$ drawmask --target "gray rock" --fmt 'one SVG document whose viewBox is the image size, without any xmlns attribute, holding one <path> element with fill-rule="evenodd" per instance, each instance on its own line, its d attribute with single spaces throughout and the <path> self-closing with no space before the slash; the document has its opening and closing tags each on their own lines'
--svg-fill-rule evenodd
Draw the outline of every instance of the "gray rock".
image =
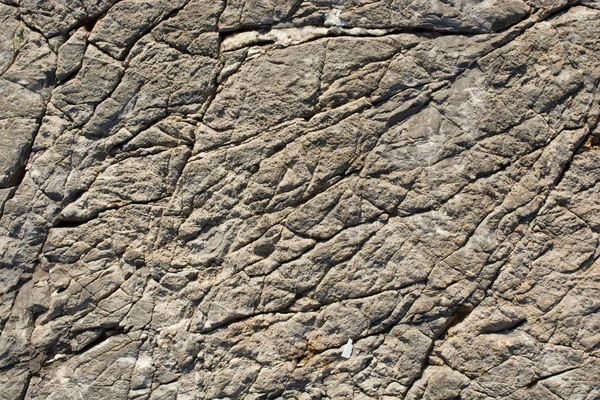
<svg viewBox="0 0 600 400">
<path fill-rule="evenodd" d="M 75 73 L 81 69 L 82 64 L 87 44 L 87 31 L 85 28 L 81 28 L 74 33 L 73 33 L 67 41 L 59 48 L 58 53 L 56 76 L 56 80 L 63 82 Z"/>
<path fill-rule="evenodd" d="M 600 224 L 600 3 L 590 0 L 437 1 L 230 1 L 184 0 L 64 1 L 4 0 L 0 6 L 0 305 L 0 399 L 484 399 L 598 399 L 600 308 L 599 238 Z M 354 346 L 349 359 L 341 355 L 350 338 Z"/>
</svg>

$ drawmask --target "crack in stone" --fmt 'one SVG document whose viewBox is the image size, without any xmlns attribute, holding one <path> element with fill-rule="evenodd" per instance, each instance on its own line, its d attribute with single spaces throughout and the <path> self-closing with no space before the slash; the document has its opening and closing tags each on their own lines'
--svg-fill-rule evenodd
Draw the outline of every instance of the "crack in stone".
<svg viewBox="0 0 600 400">
<path fill-rule="evenodd" d="M 40 92 L 47 96 L 32 139 L 24 144 L 25 163 L 16 180 L 0 191 L 0 251 L 4 268 L 0 274 L 0 389 L 9 398 L 39 399 L 72 394 L 102 398 L 167 398 L 194 393 L 197 399 L 228 398 L 425 398 L 437 390 L 447 398 L 546 396 L 550 390 L 566 397 L 581 390 L 592 393 L 599 365 L 593 361 L 598 346 L 593 335 L 598 250 L 596 209 L 598 101 L 598 12 L 589 1 L 565 1 L 539 6 L 528 0 L 515 0 L 470 12 L 458 2 L 410 2 L 396 15 L 384 15 L 392 3 L 374 1 L 350 7 L 307 1 L 186 1 L 177 3 L 124 0 L 93 5 L 83 0 L 69 8 L 57 1 L 54 11 L 27 9 L 27 4 L 2 3 L 22 14 L 40 52 L 31 45 L 15 46 L 16 31 L 8 32 L 6 70 L 17 70 L 24 97 Z M 38 54 L 55 54 L 74 29 L 82 29 L 97 35 L 108 14 L 120 21 L 122 30 L 106 31 L 91 43 L 98 56 L 124 60 L 116 80 L 94 70 L 76 69 L 60 83 L 48 78 L 58 67 L 40 64 Z M 1 129 L 12 136 L 20 120 L 32 115 L 28 101 L 8 94 L 0 103 Z M 198 39 L 199 32 L 219 35 L 210 57 L 188 50 L 186 41 Z M 349 338 L 356 341 L 351 359 L 341 360 L 337 350 Z M 88 102 L 93 90 L 113 86 L 98 102 Z M 160 31 L 165 20 L 182 24 L 181 31 Z M 5 143 L 0 141 L 0 173 L 4 167 Z M 110 104 L 118 108 L 114 115 L 102 108 Z M 57 93 L 68 99 L 54 107 Z"/>
</svg>

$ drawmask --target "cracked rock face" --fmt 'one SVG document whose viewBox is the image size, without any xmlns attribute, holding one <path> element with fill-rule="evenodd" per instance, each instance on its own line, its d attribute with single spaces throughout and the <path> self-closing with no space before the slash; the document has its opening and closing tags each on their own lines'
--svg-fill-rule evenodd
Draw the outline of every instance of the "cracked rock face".
<svg viewBox="0 0 600 400">
<path fill-rule="evenodd" d="M 0 399 L 152 399 L 600 399 L 600 90 L 600 3 L 596 0 L 307 0 L 0 0 Z"/>
</svg>

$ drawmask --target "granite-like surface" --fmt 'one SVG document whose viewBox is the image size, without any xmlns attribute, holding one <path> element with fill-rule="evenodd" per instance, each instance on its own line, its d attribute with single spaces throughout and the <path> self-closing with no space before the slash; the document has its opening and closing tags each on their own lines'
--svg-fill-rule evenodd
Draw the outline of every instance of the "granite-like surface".
<svg viewBox="0 0 600 400">
<path fill-rule="evenodd" d="M 0 0 L 0 399 L 57 400 L 174 399 L 600 399 L 600 126 L 600 2 L 593 0 Z M 348 338 L 355 343 L 349 359 L 341 356 Z"/>
</svg>

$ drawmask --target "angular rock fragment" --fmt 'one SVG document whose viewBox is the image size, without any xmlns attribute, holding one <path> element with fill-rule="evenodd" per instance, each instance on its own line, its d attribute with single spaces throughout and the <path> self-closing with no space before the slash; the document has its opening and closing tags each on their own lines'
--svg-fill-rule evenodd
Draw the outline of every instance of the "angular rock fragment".
<svg viewBox="0 0 600 400">
<path fill-rule="evenodd" d="M 350 338 L 347 343 L 344 347 L 344 349 L 341 356 L 347 359 L 351 358 L 353 346 L 352 341 Z"/>
</svg>

